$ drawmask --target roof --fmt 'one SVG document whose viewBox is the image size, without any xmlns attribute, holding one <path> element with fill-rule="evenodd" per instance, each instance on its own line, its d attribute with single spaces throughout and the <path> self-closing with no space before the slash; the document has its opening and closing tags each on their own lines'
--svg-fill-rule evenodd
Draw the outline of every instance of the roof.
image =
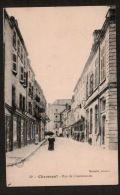
<svg viewBox="0 0 120 195">
<path fill-rule="evenodd" d="M 78 80 L 73 91 L 75 91 L 85 71 L 90 64 L 93 58 L 97 52 L 97 51 L 99 44 L 102 40 L 103 39 L 106 32 L 108 26 L 108 22 L 112 19 L 115 18 L 115 7 L 111 8 L 110 8 L 107 13 L 105 17 L 106 18 L 101 29 L 97 30 L 96 29 L 93 33 L 96 31 L 99 31 L 99 34 L 97 38 L 97 42 L 94 42 L 91 48 L 91 51 L 86 63 L 81 74 L 81 75 Z"/>
<path fill-rule="evenodd" d="M 12 16 L 9 16 L 5 8 L 4 10 L 4 14 L 5 18 L 7 18 L 12 29 L 14 27 L 15 28 L 22 43 L 27 55 L 29 55 L 27 49 L 23 38 L 18 25 L 18 21 Z"/>
</svg>

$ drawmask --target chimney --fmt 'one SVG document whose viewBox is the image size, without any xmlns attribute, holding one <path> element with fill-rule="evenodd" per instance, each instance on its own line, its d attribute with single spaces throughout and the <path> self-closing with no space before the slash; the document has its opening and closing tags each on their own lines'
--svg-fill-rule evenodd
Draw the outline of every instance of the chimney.
<svg viewBox="0 0 120 195">
<path fill-rule="evenodd" d="M 101 30 L 95 30 L 93 33 L 93 43 L 96 43 L 98 40 L 99 36 L 101 32 Z"/>
<path fill-rule="evenodd" d="M 114 18 L 115 14 L 116 7 L 113 5 L 114 6 L 110 6 L 110 8 L 107 13 L 106 16 L 106 18 L 109 18 L 113 16 Z"/>
</svg>

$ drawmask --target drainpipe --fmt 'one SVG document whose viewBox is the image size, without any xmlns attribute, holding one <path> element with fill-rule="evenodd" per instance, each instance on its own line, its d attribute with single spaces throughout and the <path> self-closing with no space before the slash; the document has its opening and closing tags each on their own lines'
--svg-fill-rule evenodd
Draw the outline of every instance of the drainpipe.
<svg viewBox="0 0 120 195">
<path fill-rule="evenodd" d="M 100 104 L 99 91 L 100 77 L 100 41 L 99 43 L 99 63 L 98 61 L 99 65 L 99 77 L 98 90 L 98 131 L 100 138 L 100 146 L 101 144 L 101 121 L 100 108 Z"/>
<path fill-rule="evenodd" d="M 28 81 L 28 73 L 26 69 L 26 116 L 27 114 L 27 102 L 28 104 L 27 99 L 27 95 Z M 25 145 L 27 145 L 27 130 L 28 122 L 26 118 L 26 130 L 25 143 L 26 141 Z"/>
</svg>

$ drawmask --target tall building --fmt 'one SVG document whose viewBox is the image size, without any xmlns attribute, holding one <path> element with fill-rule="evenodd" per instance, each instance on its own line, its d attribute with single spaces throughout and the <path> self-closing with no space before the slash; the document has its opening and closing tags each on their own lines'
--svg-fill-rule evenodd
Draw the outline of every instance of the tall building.
<svg viewBox="0 0 120 195">
<path fill-rule="evenodd" d="M 85 124 L 84 128 L 85 140 L 86 141 L 91 144 L 111 149 L 117 149 L 118 145 L 117 107 L 117 76 L 116 53 L 116 33 L 115 12 L 115 8 L 110 8 L 106 15 L 105 21 L 101 29 L 93 31 L 93 42 L 90 54 L 82 73 L 75 87 L 74 92 L 74 101 L 70 108 L 74 110 L 74 118 L 81 118 L 81 116 L 85 117 Z M 79 123 L 78 128 L 81 127 Z"/>
<path fill-rule="evenodd" d="M 52 104 L 48 104 L 47 113 L 48 116 L 50 120 L 47 124 L 47 130 L 53 131 L 55 135 L 58 135 L 58 131 L 60 127 L 60 113 L 65 109 L 67 104 L 71 105 L 71 99 L 58 99 Z"/>
<path fill-rule="evenodd" d="M 34 143 L 36 131 L 38 134 L 37 127 L 38 122 L 34 113 L 35 93 L 34 89 L 36 86 L 35 75 L 31 65 L 30 59 L 28 57 L 28 52 L 23 38 L 19 28 L 17 20 L 12 16 L 10 18 L 5 9 L 4 12 L 4 44 L 3 42 L 4 50 L 4 56 L 5 78 L 5 119 L 6 141 L 6 151 L 11 151 L 16 148 L 19 148 L 28 144 Z M 39 112 L 39 125 L 44 118 L 40 114 L 45 114 L 46 104 L 46 100 L 41 89 L 40 93 L 42 97 L 39 102 L 39 108 L 42 103 L 42 108 Z M 40 125 L 39 131 L 40 133 L 39 142 L 44 138 L 43 132 L 41 132 L 44 128 Z"/>
</svg>

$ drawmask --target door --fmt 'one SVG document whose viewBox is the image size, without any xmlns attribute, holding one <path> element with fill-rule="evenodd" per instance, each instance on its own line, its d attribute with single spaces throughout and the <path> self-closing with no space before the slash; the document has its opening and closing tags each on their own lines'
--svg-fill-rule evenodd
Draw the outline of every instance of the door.
<svg viewBox="0 0 120 195">
<path fill-rule="evenodd" d="M 105 145 L 105 121 L 106 117 L 104 116 L 102 116 L 102 123 L 101 136 L 101 144 L 104 145 Z"/>
</svg>

